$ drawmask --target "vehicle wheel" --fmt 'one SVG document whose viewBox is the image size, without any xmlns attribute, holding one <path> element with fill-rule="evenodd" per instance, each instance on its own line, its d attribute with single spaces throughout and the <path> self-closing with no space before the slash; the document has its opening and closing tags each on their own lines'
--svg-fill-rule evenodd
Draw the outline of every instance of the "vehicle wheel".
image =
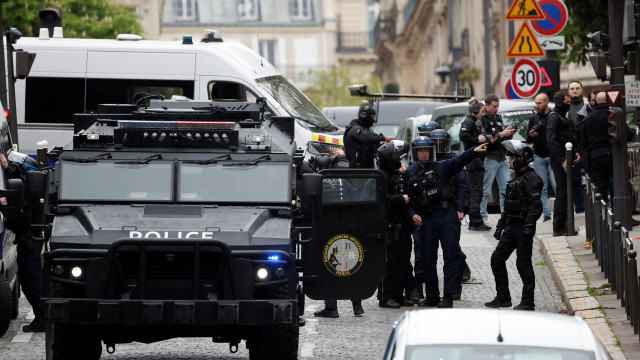
<svg viewBox="0 0 640 360">
<path fill-rule="evenodd" d="M 16 319 L 18 317 L 19 313 L 19 307 L 20 289 L 20 285 L 17 275 L 16 278 L 12 294 L 13 304 L 13 308 L 12 319 Z"/>
<path fill-rule="evenodd" d="M 297 355 L 299 338 L 299 327 L 297 323 L 296 324 L 278 325 L 268 326 L 258 330 L 257 334 L 251 343 L 249 350 L 250 360 L 272 359 L 287 360 L 293 360 L 297 359 Z"/>
<path fill-rule="evenodd" d="M 11 288 L 8 281 L 3 274 L 0 274 L 0 336 L 4 335 L 8 329 L 11 322 L 13 310 L 13 302 L 12 297 Z"/>
<path fill-rule="evenodd" d="M 65 359 L 74 360 L 92 360 L 100 358 L 102 350 L 101 342 L 99 338 L 92 334 L 92 330 L 78 326 L 63 324 L 46 324 L 45 331 L 45 339 L 47 360 L 61 360 Z"/>
</svg>

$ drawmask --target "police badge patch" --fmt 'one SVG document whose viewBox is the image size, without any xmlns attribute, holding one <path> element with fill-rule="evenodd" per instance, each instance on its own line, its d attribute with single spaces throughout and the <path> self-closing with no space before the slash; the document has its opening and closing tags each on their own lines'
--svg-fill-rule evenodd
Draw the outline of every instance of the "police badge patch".
<svg viewBox="0 0 640 360">
<path fill-rule="evenodd" d="M 340 234 L 333 237 L 325 244 L 323 252 L 323 261 L 328 271 L 337 276 L 350 276 L 357 272 L 363 263 L 364 253 L 361 243 L 352 235 L 344 234 Z"/>
</svg>

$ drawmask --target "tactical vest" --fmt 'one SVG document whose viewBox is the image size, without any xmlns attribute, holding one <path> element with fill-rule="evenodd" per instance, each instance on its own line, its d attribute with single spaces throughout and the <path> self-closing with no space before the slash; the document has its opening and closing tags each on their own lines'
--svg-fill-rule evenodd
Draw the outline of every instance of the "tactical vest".
<svg viewBox="0 0 640 360">
<path fill-rule="evenodd" d="M 530 197 L 526 187 L 527 180 L 530 172 L 526 171 L 523 175 L 514 177 L 514 178 L 508 181 L 506 189 L 504 204 L 504 211 L 508 219 L 523 219 L 527 216 L 527 212 L 529 208 L 529 199 Z"/>
<path fill-rule="evenodd" d="M 414 209 L 419 213 L 429 213 L 439 209 L 446 210 L 452 205 L 456 198 L 457 192 L 457 179 L 443 179 L 438 173 L 437 163 L 431 161 L 424 168 L 420 168 L 416 173 L 409 181 L 409 186 L 411 189 L 411 197 L 414 205 Z"/>
</svg>

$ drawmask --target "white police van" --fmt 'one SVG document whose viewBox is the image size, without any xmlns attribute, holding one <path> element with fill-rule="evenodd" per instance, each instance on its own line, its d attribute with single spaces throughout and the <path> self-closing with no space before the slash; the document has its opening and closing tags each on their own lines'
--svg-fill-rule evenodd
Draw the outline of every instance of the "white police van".
<svg viewBox="0 0 640 360">
<path fill-rule="evenodd" d="M 341 138 L 342 131 L 325 117 L 302 92 L 286 79 L 274 66 L 243 44 L 223 42 L 217 31 L 207 30 L 203 39 L 193 41 L 190 37 L 174 42 L 145 40 L 135 35 L 119 35 L 117 39 L 79 39 L 55 37 L 21 38 L 13 47 L 37 54 L 28 78 L 16 82 L 16 93 L 20 152 L 34 154 L 36 141 L 47 140 L 50 146 L 65 145 L 71 141 L 73 133 L 73 114 L 97 111 L 98 104 L 127 104 L 134 100 L 143 101 L 144 94 L 161 94 L 168 99 L 175 95 L 203 101 L 214 100 L 253 101 L 257 98 L 265 97 L 270 115 L 295 117 L 295 140 L 298 148 L 305 148 L 308 141 L 318 138 L 318 134 L 329 135 L 328 143 L 332 143 L 331 134 Z"/>
</svg>

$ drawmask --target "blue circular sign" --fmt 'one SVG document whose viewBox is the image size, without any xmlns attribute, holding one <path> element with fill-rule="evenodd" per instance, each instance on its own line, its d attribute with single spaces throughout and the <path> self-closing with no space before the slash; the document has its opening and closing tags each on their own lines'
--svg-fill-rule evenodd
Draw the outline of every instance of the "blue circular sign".
<svg viewBox="0 0 640 360">
<path fill-rule="evenodd" d="M 557 0 L 540 0 L 538 3 L 542 11 L 545 16 L 544 20 L 531 21 L 531 25 L 535 31 L 544 36 L 552 36 L 561 32 L 567 24 L 568 16 L 568 11 L 564 2 Z"/>
</svg>

